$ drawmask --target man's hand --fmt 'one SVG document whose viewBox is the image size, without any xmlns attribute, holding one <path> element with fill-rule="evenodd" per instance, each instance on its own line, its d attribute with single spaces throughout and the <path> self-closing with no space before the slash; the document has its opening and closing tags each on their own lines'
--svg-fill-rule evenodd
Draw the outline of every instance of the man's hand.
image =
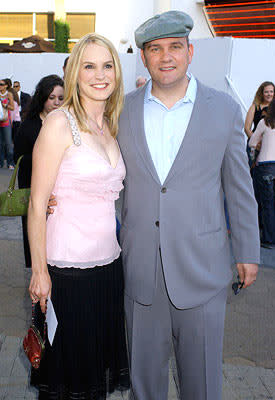
<svg viewBox="0 0 275 400">
<path fill-rule="evenodd" d="M 54 213 L 54 209 L 53 207 L 57 205 L 57 203 L 55 199 L 55 196 L 52 194 L 49 199 L 47 209 L 47 214 L 52 214 Z"/>
<path fill-rule="evenodd" d="M 256 279 L 258 271 L 258 265 L 256 264 L 249 264 L 237 263 L 237 268 L 240 282 L 244 282 L 244 284 L 243 288 L 245 288 L 249 286 L 254 282 L 256 281 Z"/>
</svg>

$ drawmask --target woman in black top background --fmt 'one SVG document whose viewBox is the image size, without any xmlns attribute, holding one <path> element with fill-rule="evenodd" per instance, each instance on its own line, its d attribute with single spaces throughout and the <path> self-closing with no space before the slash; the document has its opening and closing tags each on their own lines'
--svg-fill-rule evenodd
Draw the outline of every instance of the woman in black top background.
<svg viewBox="0 0 275 400">
<path fill-rule="evenodd" d="M 261 84 L 257 90 L 252 104 L 248 110 L 245 122 L 245 132 L 248 138 L 250 138 L 255 130 L 259 122 L 265 115 L 265 113 L 269 105 L 274 98 L 275 91 L 275 87 L 273 83 L 269 81 L 266 81 Z M 253 124 L 253 130 L 251 128 Z"/>
<path fill-rule="evenodd" d="M 62 105 L 64 96 L 64 84 L 62 79 L 56 75 L 50 75 L 41 79 L 37 85 L 35 91 L 28 108 L 25 119 L 22 123 L 16 136 L 14 144 L 14 160 L 16 163 L 21 154 L 23 157 L 20 163 L 18 174 L 18 184 L 19 188 L 29 188 L 31 184 L 32 164 L 32 154 L 34 145 L 44 120 L 48 113 Z M 23 239 L 24 245 L 25 263 L 27 268 L 31 268 L 31 259 L 27 233 L 27 217 L 22 217 Z"/>
</svg>

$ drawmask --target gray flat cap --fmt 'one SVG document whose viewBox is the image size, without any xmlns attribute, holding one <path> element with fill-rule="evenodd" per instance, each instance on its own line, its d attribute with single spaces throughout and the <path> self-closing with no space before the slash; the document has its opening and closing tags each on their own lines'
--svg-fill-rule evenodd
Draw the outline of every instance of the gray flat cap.
<svg viewBox="0 0 275 400">
<path fill-rule="evenodd" d="M 145 22 L 137 28 L 135 32 L 135 36 L 136 46 L 142 49 L 144 44 L 151 41 L 158 39 L 170 37 L 185 37 L 189 34 L 193 27 L 193 21 L 191 17 L 187 14 L 180 11 L 173 10 L 156 15 Z"/>
</svg>

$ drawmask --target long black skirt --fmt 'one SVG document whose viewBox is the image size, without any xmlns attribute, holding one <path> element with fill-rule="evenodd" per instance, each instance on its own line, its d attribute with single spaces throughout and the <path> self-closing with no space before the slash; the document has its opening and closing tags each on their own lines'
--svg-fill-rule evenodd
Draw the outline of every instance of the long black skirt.
<svg viewBox="0 0 275 400">
<path fill-rule="evenodd" d="M 46 349 L 39 370 L 32 370 L 31 383 L 39 388 L 39 400 L 105 400 L 107 394 L 119 390 L 125 390 L 129 388 L 129 377 L 126 347 L 123 296 L 123 275 L 121 262 L 120 258 L 108 265 L 89 269 L 48 267 L 52 282 L 52 293 L 51 297 L 58 323 L 52 347 L 46 340 Z M 43 317 L 39 304 L 36 308 L 36 322 L 43 331 Z"/>
</svg>

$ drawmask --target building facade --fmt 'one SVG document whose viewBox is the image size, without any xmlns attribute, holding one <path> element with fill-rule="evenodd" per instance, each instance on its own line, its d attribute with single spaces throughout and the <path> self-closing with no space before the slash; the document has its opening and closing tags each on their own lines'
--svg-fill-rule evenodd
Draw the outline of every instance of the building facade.
<svg viewBox="0 0 275 400">
<path fill-rule="evenodd" d="M 134 30 L 143 22 L 155 14 L 172 9 L 176 9 L 184 11 L 190 14 L 194 20 L 195 24 L 194 30 L 192 31 L 191 38 L 204 38 L 212 36 L 203 9 L 204 1 L 200 0 L 118 0 L 114 2 L 110 0 L 95 0 L 88 3 L 84 0 L 45 0 L 41 3 L 34 0 L 27 0 L 23 2 L 19 0 L 12 1 L 1 4 L 0 15 L 0 43 L 8 43 L 12 44 L 15 40 L 20 40 L 25 37 L 37 34 L 45 39 L 54 40 L 54 19 L 59 18 L 67 21 L 70 26 L 70 39 L 73 44 L 85 34 L 89 32 L 97 32 L 111 39 L 120 52 L 125 52 L 130 44 L 135 50 L 134 39 Z"/>
</svg>

